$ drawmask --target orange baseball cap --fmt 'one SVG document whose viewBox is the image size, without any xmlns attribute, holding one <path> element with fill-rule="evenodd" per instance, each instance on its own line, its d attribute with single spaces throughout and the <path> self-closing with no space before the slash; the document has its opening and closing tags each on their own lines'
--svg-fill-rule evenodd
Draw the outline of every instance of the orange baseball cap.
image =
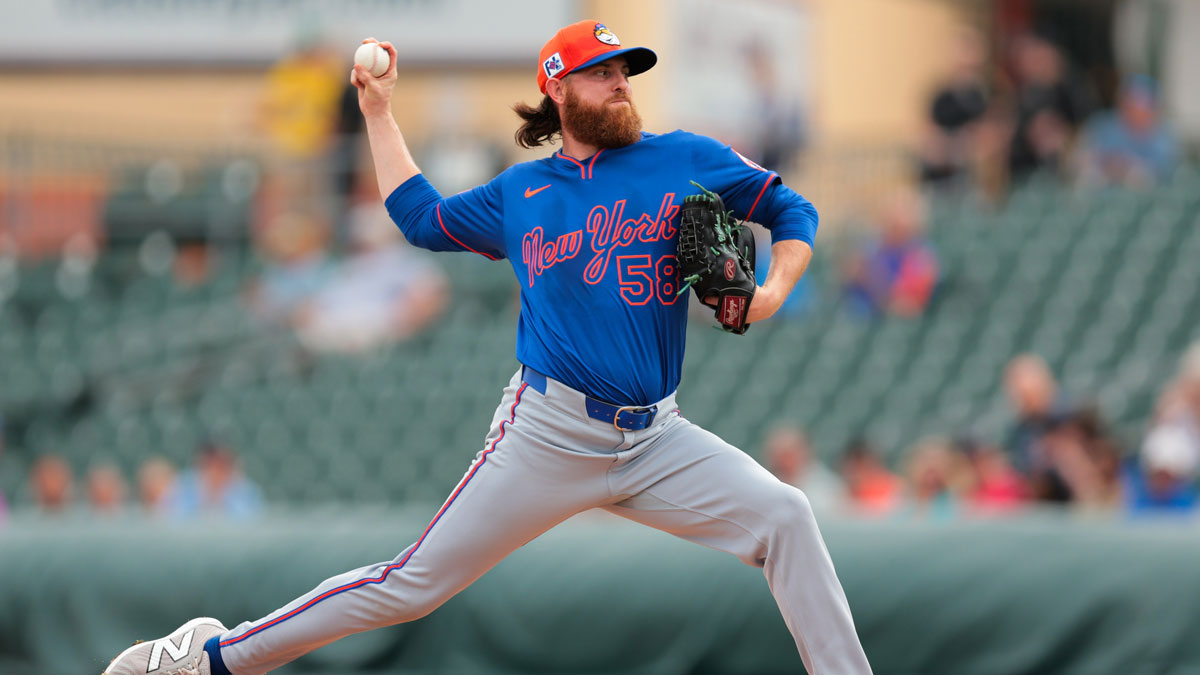
<svg viewBox="0 0 1200 675">
<path fill-rule="evenodd" d="M 649 49 L 641 47 L 622 48 L 616 35 L 603 24 L 593 20 L 584 20 L 562 28 L 544 45 L 540 53 L 540 64 L 538 72 L 538 85 L 542 93 L 546 93 L 546 85 L 549 79 L 558 79 L 578 69 L 585 68 L 617 55 L 624 55 L 630 68 L 630 75 L 636 75 L 651 69 L 657 62 L 657 55 Z"/>
</svg>

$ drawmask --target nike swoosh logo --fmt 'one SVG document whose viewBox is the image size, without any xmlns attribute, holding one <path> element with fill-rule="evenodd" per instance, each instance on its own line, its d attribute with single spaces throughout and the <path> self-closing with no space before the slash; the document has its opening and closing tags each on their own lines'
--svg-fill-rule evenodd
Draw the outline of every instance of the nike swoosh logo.
<svg viewBox="0 0 1200 675">
<path fill-rule="evenodd" d="M 529 198 L 550 187 L 551 187 L 551 183 L 544 186 L 536 189 L 529 188 L 527 187 L 524 194 L 525 198 Z"/>
</svg>

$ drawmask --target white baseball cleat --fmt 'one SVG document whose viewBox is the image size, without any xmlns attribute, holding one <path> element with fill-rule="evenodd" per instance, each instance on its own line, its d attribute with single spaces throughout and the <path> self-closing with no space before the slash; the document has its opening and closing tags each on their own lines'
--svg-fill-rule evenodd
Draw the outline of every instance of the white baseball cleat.
<svg viewBox="0 0 1200 675">
<path fill-rule="evenodd" d="M 167 636 L 150 642 L 139 642 L 124 651 L 112 660 L 102 675 L 211 675 L 209 657 L 203 647 L 210 638 L 225 633 L 228 629 L 216 619 L 203 617 L 191 620 Z"/>
</svg>

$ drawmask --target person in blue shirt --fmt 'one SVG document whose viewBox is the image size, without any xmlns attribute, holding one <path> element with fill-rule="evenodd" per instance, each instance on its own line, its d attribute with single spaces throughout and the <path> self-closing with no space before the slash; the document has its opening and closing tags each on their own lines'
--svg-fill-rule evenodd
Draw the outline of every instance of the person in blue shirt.
<svg viewBox="0 0 1200 675">
<path fill-rule="evenodd" d="M 237 458 L 232 450 L 219 441 L 211 440 L 202 444 L 195 454 L 194 467 L 181 473 L 167 492 L 164 505 L 166 513 L 181 518 L 214 517 L 242 520 L 258 517 L 264 509 L 264 499 L 260 488 L 242 473 L 238 466 Z"/>
<path fill-rule="evenodd" d="M 1182 154 L 1175 134 L 1160 118 L 1157 89 L 1153 80 L 1143 75 L 1130 76 L 1123 84 L 1116 109 L 1095 115 L 1085 127 L 1081 144 L 1083 159 L 1081 180 L 1085 185 L 1106 186 L 1149 187 L 1167 180 L 1176 167 Z"/>
<path fill-rule="evenodd" d="M 168 656 L 202 674 L 264 673 L 345 635 L 422 618 L 520 546 L 576 513 L 596 507 L 733 555 L 763 571 L 808 673 L 847 675 L 871 673 L 846 600 L 806 496 L 776 478 L 749 456 L 683 417 L 675 401 L 684 353 L 687 295 L 682 295 L 675 257 L 680 205 L 697 183 L 720 194 L 738 218 L 757 220 L 772 231 L 771 266 L 748 311 L 749 322 L 765 320 L 777 311 L 809 263 L 818 218 L 814 207 L 768 171 L 712 139 L 678 130 L 662 135 L 642 132 L 629 78 L 653 67 L 658 57 L 647 48 L 623 48 L 617 36 L 600 22 L 582 21 L 563 28 L 543 47 L 537 63 L 541 105 L 515 107 L 523 121 L 517 141 L 531 147 L 561 138 L 561 149 L 549 157 L 513 166 L 485 185 L 445 198 L 421 175 L 390 112 L 397 54 L 390 43 L 380 43 L 392 58 L 388 72 L 377 79 L 357 65 L 353 73 L 386 208 L 411 243 L 434 251 L 457 251 L 509 262 L 522 288 L 515 355 L 521 364 L 505 389 L 482 449 L 422 535 L 396 558 L 333 577 L 275 612 L 229 630 L 213 619 L 195 619 L 160 641 L 133 648 L 110 665 L 109 675 L 146 675 L 141 657 L 159 655 L 157 675 Z M 181 654 L 184 641 L 204 647 Z"/>
</svg>

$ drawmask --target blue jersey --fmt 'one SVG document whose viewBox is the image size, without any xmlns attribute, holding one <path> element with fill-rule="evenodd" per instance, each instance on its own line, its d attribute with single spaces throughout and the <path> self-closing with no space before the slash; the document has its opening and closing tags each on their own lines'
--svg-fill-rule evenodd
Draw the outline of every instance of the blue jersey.
<svg viewBox="0 0 1200 675">
<path fill-rule="evenodd" d="M 521 307 L 516 344 L 517 360 L 593 397 L 619 405 L 647 405 L 670 395 L 680 383 L 689 295 L 678 295 L 679 278 L 675 255 L 679 209 L 685 196 L 698 193 L 691 180 L 719 194 L 738 218 L 755 220 L 772 230 L 773 240 L 798 239 L 813 244 L 818 214 L 808 201 L 781 184 L 778 175 L 757 165 L 713 139 L 681 131 L 661 135 L 643 133 L 641 141 L 618 149 L 605 149 L 582 161 L 558 153 L 543 159 L 515 165 L 485 185 L 445 199 L 419 174 L 398 187 L 386 200 L 387 210 L 412 244 L 436 251 L 470 251 L 492 259 L 509 258 L 521 287 Z"/>
</svg>

